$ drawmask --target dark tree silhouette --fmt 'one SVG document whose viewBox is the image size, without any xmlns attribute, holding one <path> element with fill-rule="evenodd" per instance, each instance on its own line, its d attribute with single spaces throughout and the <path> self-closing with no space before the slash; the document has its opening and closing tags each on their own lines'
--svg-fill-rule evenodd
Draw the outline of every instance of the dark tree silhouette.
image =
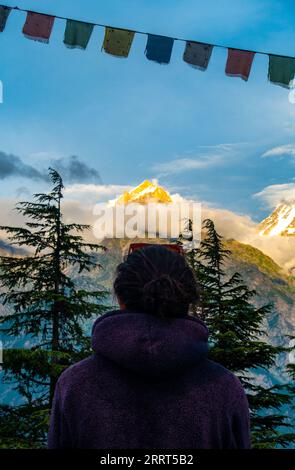
<svg viewBox="0 0 295 470">
<path fill-rule="evenodd" d="M 34 194 L 34 202 L 20 202 L 15 208 L 26 220 L 24 227 L 0 226 L 7 233 L 10 244 L 27 249 L 27 256 L 0 256 L 0 282 L 2 303 L 10 307 L 9 314 L 0 316 L 2 333 L 13 338 L 25 338 L 31 345 L 27 348 L 4 349 L 3 357 L 4 381 L 13 383 L 15 390 L 22 396 L 22 404 L 15 407 L 1 405 L 0 423 L 2 439 L 1 447 L 39 447 L 44 443 L 48 426 L 48 417 L 56 382 L 63 369 L 90 353 L 90 342 L 84 331 L 85 321 L 99 315 L 107 309 L 103 302 L 106 297 L 106 292 L 101 290 L 93 291 L 82 289 L 69 274 L 74 269 L 79 273 L 87 272 L 99 268 L 94 253 L 105 249 L 100 245 L 83 242 L 82 234 L 90 226 L 77 223 L 66 224 L 63 220 L 61 205 L 64 187 L 61 176 L 54 169 L 48 169 L 53 189 L 47 194 Z"/>
<path fill-rule="evenodd" d="M 279 446 L 288 447 L 295 439 L 295 433 L 287 432 L 291 425 L 282 408 L 292 402 L 291 385 L 275 385 L 268 388 L 258 383 L 252 371 L 259 369 L 267 370 L 274 365 L 279 354 L 286 351 L 285 347 L 271 345 L 262 339 L 263 331 L 263 321 L 272 309 L 272 305 L 265 305 L 257 309 L 253 302 L 256 293 L 246 286 L 238 272 L 230 277 L 225 274 L 225 259 L 230 255 L 230 251 L 224 248 L 223 237 L 217 233 L 213 221 L 206 219 L 203 224 L 203 236 L 199 247 L 188 251 L 186 256 L 199 281 L 201 289 L 201 304 L 193 312 L 205 321 L 210 330 L 210 358 L 226 367 L 239 377 L 247 392 L 251 415 L 252 442 L 254 447 L 263 448 L 271 448 Z"/>
</svg>

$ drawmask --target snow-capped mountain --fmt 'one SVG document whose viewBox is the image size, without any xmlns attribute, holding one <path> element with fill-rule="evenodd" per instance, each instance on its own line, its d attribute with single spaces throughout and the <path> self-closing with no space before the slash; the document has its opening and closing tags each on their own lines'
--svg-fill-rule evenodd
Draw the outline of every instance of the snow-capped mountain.
<svg viewBox="0 0 295 470">
<path fill-rule="evenodd" d="M 156 183 L 146 180 L 140 184 L 136 187 L 130 191 L 125 192 L 114 202 L 117 204 L 121 204 L 136 203 L 145 204 L 150 202 L 161 203 L 171 203 L 172 201 L 170 194 L 162 187 Z"/>
<path fill-rule="evenodd" d="M 290 236 L 295 236 L 295 203 L 280 203 L 276 208 L 272 213 L 272 214 L 262 221 L 259 226 L 259 234 L 262 235 L 275 236 L 273 235 Z"/>
</svg>

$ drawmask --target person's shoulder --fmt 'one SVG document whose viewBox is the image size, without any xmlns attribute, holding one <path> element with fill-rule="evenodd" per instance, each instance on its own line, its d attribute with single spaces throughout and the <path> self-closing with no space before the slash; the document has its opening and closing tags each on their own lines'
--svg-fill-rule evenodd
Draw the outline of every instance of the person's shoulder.
<svg viewBox="0 0 295 470">
<path fill-rule="evenodd" d="M 76 385 L 79 386 L 86 380 L 87 380 L 88 376 L 92 374 L 92 372 L 94 365 L 94 356 L 90 356 L 70 366 L 63 371 L 60 376 L 58 380 L 58 386 L 64 390 L 65 390 L 69 387 L 73 388 L 72 387 Z"/>
<path fill-rule="evenodd" d="M 215 402 L 220 404 L 222 402 L 227 409 L 235 409 L 237 406 L 246 405 L 247 401 L 244 389 L 239 377 L 222 365 L 209 359 L 206 359 L 198 371 L 197 383 L 206 391 L 208 397 L 210 396 Z"/>
<path fill-rule="evenodd" d="M 219 386 L 225 389 L 229 389 L 238 391 L 236 393 L 243 392 L 243 388 L 240 379 L 232 372 L 228 369 L 222 365 L 214 361 L 207 359 L 204 364 L 206 371 L 206 375 L 212 380 L 213 380 L 216 385 L 219 384 Z"/>
</svg>

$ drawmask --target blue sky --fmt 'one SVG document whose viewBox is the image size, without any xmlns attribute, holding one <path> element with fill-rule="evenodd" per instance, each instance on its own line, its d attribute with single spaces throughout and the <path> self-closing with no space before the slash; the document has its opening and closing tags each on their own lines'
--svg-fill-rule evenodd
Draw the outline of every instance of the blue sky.
<svg viewBox="0 0 295 470">
<path fill-rule="evenodd" d="M 201 72 L 190 67 L 182 61 L 183 43 L 175 42 L 170 65 L 166 66 L 148 61 L 144 54 L 146 36 L 136 35 L 129 59 L 118 59 L 101 52 L 103 28 L 96 28 L 86 51 L 67 49 L 63 43 L 64 21 L 56 20 L 50 43 L 42 44 L 24 38 L 21 31 L 25 18 L 25 13 L 12 12 L 5 30 L 0 36 L 1 75 L 4 91 L 4 102 L 0 106 L 0 155 L 7 160 L 7 154 L 18 157 L 22 165 L 32 167 L 41 172 L 54 160 L 65 161 L 74 154 L 86 166 L 99 172 L 101 179 L 96 174 L 69 182 L 111 185 L 136 185 L 146 178 L 158 178 L 160 183 L 172 191 L 242 214 L 248 214 L 255 220 L 261 220 L 280 197 L 280 190 L 284 184 L 284 198 L 294 197 L 295 129 L 295 105 L 288 101 L 289 91 L 267 82 L 267 56 L 256 55 L 248 82 L 225 76 L 226 50 L 215 48 L 207 72 Z M 295 56 L 295 5 L 293 1 L 191 0 L 133 0 L 98 2 L 94 0 L 32 1 L 18 1 L 18 6 L 47 13 L 178 37 Z M 41 189 L 46 186 L 42 180 L 22 176 L 24 171 L 0 175 L 0 196 L 4 198 Z M 7 5 L 15 6 L 16 2 L 6 0 Z"/>
</svg>

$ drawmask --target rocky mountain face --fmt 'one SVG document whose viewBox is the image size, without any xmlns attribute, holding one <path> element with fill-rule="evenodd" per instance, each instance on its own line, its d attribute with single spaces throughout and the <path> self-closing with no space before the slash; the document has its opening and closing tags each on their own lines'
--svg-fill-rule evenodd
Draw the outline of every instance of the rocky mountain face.
<svg viewBox="0 0 295 470">
<path fill-rule="evenodd" d="M 256 291 L 254 302 L 257 306 L 272 302 L 273 308 L 264 325 L 266 339 L 274 344 L 288 345 L 287 335 L 295 335 L 295 280 L 286 274 L 271 258 L 252 246 L 241 243 L 235 240 L 226 240 L 225 245 L 231 252 L 224 269 L 229 276 L 238 271 L 247 285 Z M 82 287 L 107 289 L 111 292 L 107 303 L 111 308 L 117 305 L 112 290 L 116 267 L 128 253 L 130 242 L 146 242 L 146 239 L 104 239 L 103 244 L 106 248 L 106 252 L 96 254 L 97 260 L 103 267 L 85 275 L 79 274 L 74 270 L 70 273 Z M 288 354 L 281 354 L 277 364 L 268 374 L 261 373 L 259 379 L 269 385 L 275 382 L 285 382 L 289 379 L 284 369 L 288 359 Z M 10 343 L 10 347 L 22 347 L 27 338 L 16 338 Z M 5 245 L 1 245 L 1 253 L 11 255 L 11 251 L 7 253 Z M 153 242 L 160 243 L 167 243 L 166 239 L 154 239 Z M 90 333 L 91 324 L 86 326 Z M 4 314 L 7 309 L 2 307 Z M 5 395 L 7 396 L 7 389 Z"/>
<path fill-rule="evenodd" d="M 256 291 L 254 302 L 258 307 L 269 302 L 274 306 L 265 323 L 265 329 L 269 341 L 276 344 L 287 344 L 286 335 L 295 335 L 295 278 L 289 276 L 268 256 L 258 249 L 232 239 L 225 241 L 225 247 L 232 252 L 225 264 L 225 271 L 229 276 L 238 271 L 247 285 Z M 97 261 L 102 267 L 84 275 L 78 274 L 74 268 L 69 274 L 78 282 L 81 287 L 95 289 L 99 288 L 110 290 L 110 295 L 107 303 L 111 306 L 115 305 L 116 301 L 113 295 L 112 288 L 117 265 L 127 256 L 130 243 L 135 242 L 147 242 L 147 239 L 137 238 L 131 239 L 109 238 L 102 241 L 107 251 L 95 254 Z M 158 239 L 148 240 L 154 243 L 167 243 L 166 239 Z M 1 254 L 11 255 L 0 242 Z M 9 308 L 0 306 L 5 312 Z M 285 357 L 281 359 L 285 362 L 289 359 Z"/>
<path fill-rule="evenodd" d="M 236 272 L 240 273 L 244 281 L 250 288 L 256 290 L 256 295 L 253 301 L 257 307 L 271 302 L 273 307 L 271 312 L 265 322 L 265 338 L 273 344 L 287 345 L 289 340 L 285 336 L 295 334 L 295 281 L 293 277 L 287 275 L 271 258 L 252 246 L 241 243 L 235 240 L 226 240 L 225 247 L 232 252 L 225 264 L 225 271 L 229 276 Z M 109 289 L 112 289 L 116 266 L 121 262 L 128 252 L 130 242 L 141 242 L 146 240 L 137 238 L 133 240 L 119 239 L 105 239 L 103 243 L 107 249 L 106 253 L 98 255 L 98 259 L 104 268 L 98 273 L 97 282 Z M 282 367 L 288 362 L 288 356 L 285 354 L 279 358 L 279 364 L 272 372 L 274 376 L 277 380 L 288 379 Z M 165 243 L 166 240 L 156 239 L 155 243 Z"/>
<path fill-rule="evenodd" d="M 287 236 L 295 236 L 295 203 L 280 203 L 276 208 L 270 215 L 259 224 L 259 231 L 260 235 L 267 235 L 272 236 L 276 235 Z"/>
<path fill-rule="evenodd" d="M 226 263 L 226 271 L 228 275 L 239 272 L 247 285 L 256 291 L 254 302 L 257 307 L 266 304 L 272 304 L 272 310 L 266 319 L 264 326 L 265 332 L 264 338 L 273 344 L 288 346 L 289 342 L 287 335 L 295 335 L 295 279 L 285 274 L 281 267 L 276 264 L 271 258 L 252 246 L 240 243 L 235 240 L 227 240 L 225 244 L 227 249 L 231 250 L 231 254 Z M 283 354 L 279 357 L 277 366 L 271 370 L 272 379 L 280 381 L 288 381 L 289 379 L 284 369 L 289 360 L 289 354 Z"/>
</svg>

